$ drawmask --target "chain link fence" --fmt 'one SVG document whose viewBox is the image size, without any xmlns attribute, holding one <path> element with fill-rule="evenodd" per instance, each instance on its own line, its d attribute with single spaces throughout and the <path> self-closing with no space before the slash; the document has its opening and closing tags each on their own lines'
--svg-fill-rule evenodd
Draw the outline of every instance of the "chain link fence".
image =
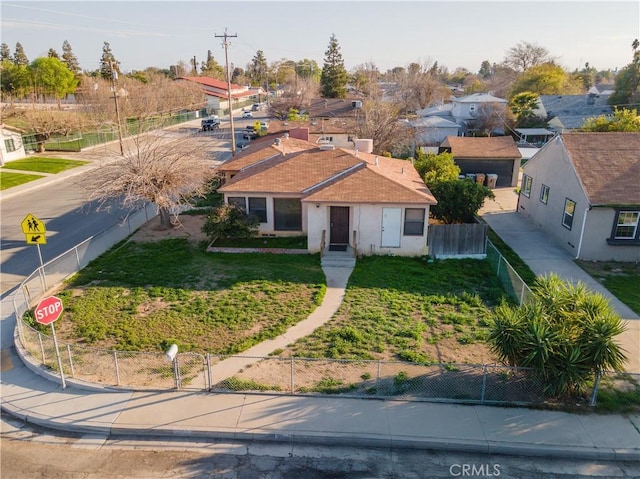
<svg viewBox="0 0 640 479">
<path fill-rule="evenodd" d="M 487 239 L 486 258 L 492 266 L 506 291 L 521 305 L 532 296 L 532 292 L 529 287 L 494 245 Z"/>
</svg>

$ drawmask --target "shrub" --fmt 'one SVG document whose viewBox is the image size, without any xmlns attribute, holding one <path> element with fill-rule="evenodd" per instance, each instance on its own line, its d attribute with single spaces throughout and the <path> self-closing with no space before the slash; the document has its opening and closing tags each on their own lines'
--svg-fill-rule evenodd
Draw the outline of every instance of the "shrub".
<svg viewBox="0 0 640 479">
<path fill-rule="evenodd" d="M 202 228 L 202 232 L 204 233 L 213 241 L 219 238 L 249 238 L 255 235 L 258 230 L 259 220 L 254 216 L 246 214 L 242 209 L 235 205 L 231 204 L 224 204 L 214 208 L 208 216 Z"/>
</svg>

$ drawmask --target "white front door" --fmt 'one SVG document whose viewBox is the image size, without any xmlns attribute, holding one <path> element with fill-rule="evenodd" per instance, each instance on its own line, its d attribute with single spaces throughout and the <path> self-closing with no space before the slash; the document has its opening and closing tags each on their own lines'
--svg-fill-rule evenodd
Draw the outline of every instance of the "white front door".
<svg viewBox="0 0 640 479">
<path fill-rule="evenodd" d="M 381 247 L 400 247 L 401 231 L 401 208 L 383 208 L 382 231 Z"/>
</svg>

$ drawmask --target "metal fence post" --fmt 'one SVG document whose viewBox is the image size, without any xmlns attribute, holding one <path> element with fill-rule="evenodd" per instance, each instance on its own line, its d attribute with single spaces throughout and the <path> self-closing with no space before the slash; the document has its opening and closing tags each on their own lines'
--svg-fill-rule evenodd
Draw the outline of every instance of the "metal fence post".
<svg viewBox="0 0 640 479">
<path fill-rule="evenodd" d="M 496 270 L 496 273 L 499 278 L 500 275 L 500 267 L 502 256 L 498 251 L 498 262 Z"/>
<path fill-rule="evenodd" d="M 69 361 L 71 373 L 71 375 L 74 379 L 75 378 L 75 374 L 73 362 L 72 357 L 71 349 L 69 344 L 67 344 L 67 350 Z"/>
<path fill-rule="evenodd" d="M 177 354 L 173 362 L 174 371 L 175 387 L 176 389 L 180 389 L 180 379 L 179 370 L 178 357 Z"/>
<path fill-rule="evenodd" d="M 481 403 L 485 403 L 486 384 L 487 370 L 486 365 L 483 364 L 482 368 L 483 372 L 482 384 L 481 395 Z"/>
<path fill-rule="evenodd" d="M 593 390 L 590 402 L 590 406 L 593 407 L 596 405 L 597 399 L 597 394 L 598 392 L 601 375 L 600 371 L 597 371 L 594 383 Z"/>
<path fill-rule="evenodd" d="M 294 359 L 293 355 L 290 359 L 290 379 L 291 391 L 292 395 L 295 391 L 294 374 Z"/>
<path fill-rule="evenodd" d="M 77 262 L 77 265 L 79 269 L 81 264 L 79 255 L 77 246 L 75 247 L 74 248 L 75 254 Z"/>
<path fill-rule="evenodd" d="M 525 284 L 523 280 L 521 283 L 521 290 L 520 301 L 520 305 L 522 305 L 524 301 L 525 289 Z"/>
<path fill-rule="evenodd" d="M 382 361 L 378 360 L 377 368 L 376 387 L 376 394 L 378 395 L 380 394 L 379 385 L 381 373 L 381 362 Z"/>
<path fill-rule="evenodd" d="M 206 353 L 205 359 L 206 363 L 206 368 L 207 380 L 208 386 L 205 386 L 209 389 L 213 388 L 212 377 L 212 372 L 210 360 L 210 354 Z"/>
<path fill-rule="evenodd" d="M 119 387 L 120 385 L 120 380 L 118 362 L 117 355 L 117 351 L 114 350 L 113 355 L 114 353 L 114 360 L 116 379 L 116 383 Z"/>
</svg>

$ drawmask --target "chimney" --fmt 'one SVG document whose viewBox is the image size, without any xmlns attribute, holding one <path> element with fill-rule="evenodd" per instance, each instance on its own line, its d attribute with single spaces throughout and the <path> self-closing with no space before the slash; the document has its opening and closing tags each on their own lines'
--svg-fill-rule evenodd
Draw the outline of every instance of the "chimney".
<svg viewBox="0 0 640 479">
<path fill-rule="evenodd" d="M 274 142 L 275 145 L 278 146 L 281 144 L 281 140 L 280 138 L 276 138 Z"/>
<path fill-rule="evenodd" d="M 284 139 L 288 139 L 289 138 L 289 134 L 290 133 L 286 132 L 284 134 Z"/>
</svg>

